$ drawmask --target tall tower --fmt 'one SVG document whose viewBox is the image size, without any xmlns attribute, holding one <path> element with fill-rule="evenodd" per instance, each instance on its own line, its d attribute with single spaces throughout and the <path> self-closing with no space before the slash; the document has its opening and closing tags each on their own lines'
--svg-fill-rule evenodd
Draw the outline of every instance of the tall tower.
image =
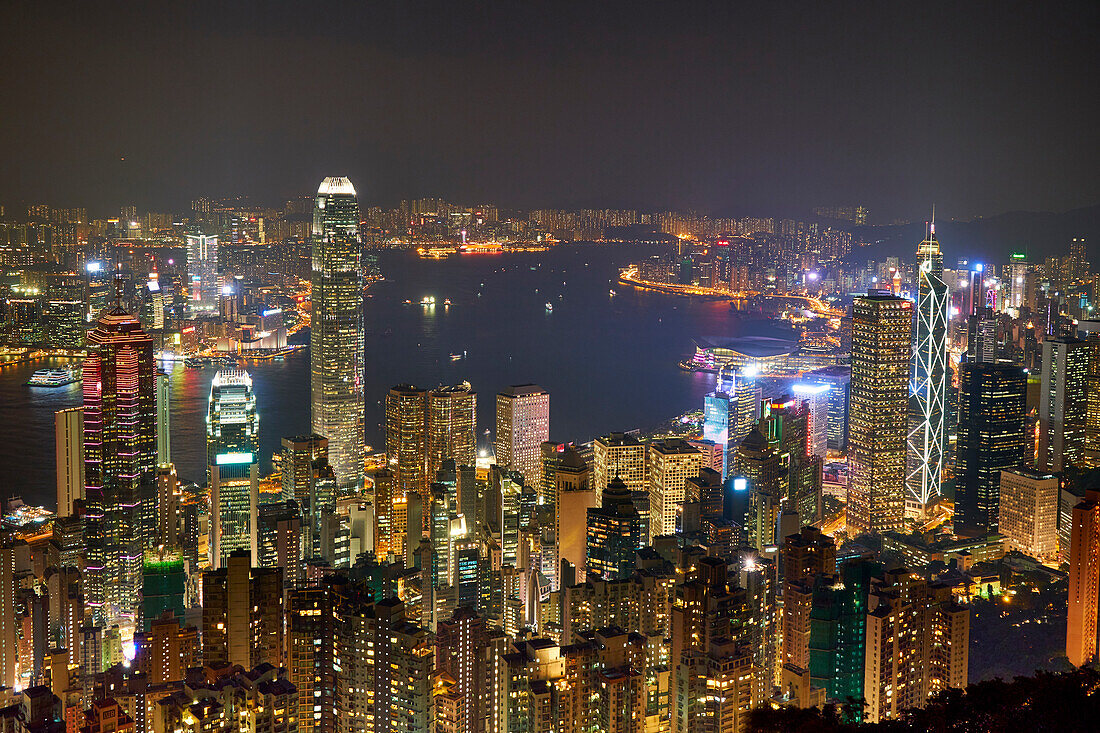
<svg viewBox="0 0 1100 733">
<path fill-rule="evenodd" d="M 851 535 L 860 530 L 876 532 L 901 529 L 904 517 L 906 440 L 908 421 L 908 377 L 912 336 L 912 302 L 879 290 L 854 301 L 850 393 L 849 442 L 850 482 L 847 507 L 847 521 Z"/>
<path fill-rule="evenodd" d="M 1025 462 L 1026 401 L 1027 377 L 1022 368 L 1008 364 L 966 363 L 961 365 L 958 407 L 955 515 L 954 519 L 956 531 L 963 528 L 981 533 L 997 532 L 1000 512 L 1000 496 L 1001 470 L 1016 469 Z"/>
<path fill-rule="evenodd" d="M 55 452 L 56 456 L 58 517 L 68 517 L 74 513 L 74 502 L 84 497 L 85 472 L 84 457 L 84 413 L 82 407 L 61 410 L 55 413 Z"/>
<path fill-rule="evenodd" d="M 150 492 L 155 480 L 156 440 L 156 401 L 153 339 L 143 331 L 137 318 L 117 306 L 103 315 L 88 337 L 90 353 L 83 366 L 84 431 L 87 568 L 85 591 L 87 603 L 98 623 L 137 617 L 144 556 L 139 522 L 141 496 Z"/>
<path fill-rule="evenodd" d="M 1063 471 L 1067 464 L 1081 466 L 1086 446 L 1086 434 L 1088 393 L 1087 386 L 1090 357 L 1090 343 L 1073 337 L 1048 337 L 1043 343 L 1043 359 L 1039 408 L 1040 427 L 1039 438 L 1039 469 L 1055 473 Z"/>
<path fill-rule="evenodd" d="M 257 554 L 258 488 L 258 416 L 251 378 L 244 370 L 229 369 L 218 372 L 212 381 L 207 419 L 207 455 L 208 459 L 211 515 L 210 530 L 210 556 L 212 567 L 221 568 L 233 550 L 247 550 L 251 562 L 255 563 Z"/>
<path fill-rule="evenodd" d="M 399 497 L 412 492 L 427 498 L 428 478 L 426 471 L 427 419 L 427 390 L 408 384 L 400 384 L 390 389 L 385 401 L 385 434 L 387 455 L 395 470 Z"/>
<path fill-rule="evenodd" d="M 218 248 L 218 237 L 213 235 L 193 234 L 187 236 L 187 267 L 190 289 L 188 303 L 192 313 L 216 310 L 220 288 L 217 276 Z"/>
<path fill-rule="evenodd" d="M 943 257 L 935 236 L 934 216 L 927 238 L 918 245 L 917 264 L 919 282 L 916 327 L 913 349 L 910 389 L 910 430 L 908 438 L 907 499 L 920 503 L 922 509 L 940 490 L 946 442 L 945 424 L 947 381 L 947 329 L 949 293 L 943 279 Z"/>
<path fill-rule="evenodd" d="M 362 314 L 362 280 L 360 266 L 359 208 L 355 189 L 348 178 L 329 177 L 322 182 L 316 195 L 312 233 L 311 396 L 312 431 L 329 439 L 330 460 L 341 486 L 359 488 L 363 485 L 364 443 L 364 404 L 363 381 L 364 357 Z"/>
<path fill-rule="evenodd" d="M 528 384 L 509 387 L 497 395 L 495 450 L 496 463 L 520 471 L 528 484 L 539 485 L 541 473 L 541 445 L 549 439 L 549 393 L 538 385 Z"/>
<path fill-rule="evenodd" d="M 467 381 L 453 386 L 440 387 L 429 392 L 427 398 L 427 482 L 433 482 L 445 459 L 454 459 L 457 466 L 475 466 L 477 453 L 476 440 L 476 393 Z"/>
</svg>

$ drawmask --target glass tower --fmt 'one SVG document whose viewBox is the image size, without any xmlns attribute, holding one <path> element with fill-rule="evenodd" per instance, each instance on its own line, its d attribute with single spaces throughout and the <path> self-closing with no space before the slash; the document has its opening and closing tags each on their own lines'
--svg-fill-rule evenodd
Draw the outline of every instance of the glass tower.
<svg viewBox="0 0 1100 733">
<path fill-rule="evenodd" d="M 364 404 L 363 381 L 364 357 L 362 314 L 362 279 L 360 268 L 359 208 L 354 187 L 348 178 L 329 177 L 320 184 L 315 201 L 312 234 L 311 395 L 312 432 L 328 438 L 330 462 L 341 486 L 359 488 L 363 484 L 364 445 Z"/>
<path fill-rule="evenodd" d="M 88 337 L 90 353 L 83 365 L 83 381 L 87 568 L 85 592 L 87 603 L 97 623 L 136 618 L 139 608 L 144 558 L 140 522 L 141 497 L 154 485 L 157 444 L 155 371 L 152 338 L 143 331 L 137 318 L 117 307 L 104 314 Z"/>
<path fill-rule="evenodd" d="M 945 422 L 947 382 L 947 329 L 949 293 L 943 279 L 943 259 L 932 222 L 928 237 L 918 245 L 917 256 L 919 286 L 910 385 L 910 425 L 906 477 L 907 499 L 925 505 L 940 492 L 946 436 Z"/>
<path fill-rule="evenodd" d="M 256 539 L 258 504 L 258 416 L 251 378 L 246 371 L 231 369 L 217 372 L 211 385 L 207 423 L 207 446 L 211 508 L 210 551 L 211 562 L 215 569 L 220 568 L 233 550 L 248 550 L 255 562 L 257 547 Z"/>
</svg>

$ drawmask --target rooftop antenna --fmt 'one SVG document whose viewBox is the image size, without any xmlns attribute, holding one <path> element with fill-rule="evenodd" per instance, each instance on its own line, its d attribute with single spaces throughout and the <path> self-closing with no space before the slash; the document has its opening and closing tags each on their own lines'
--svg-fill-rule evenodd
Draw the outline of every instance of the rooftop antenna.
<svg viewBox="0 0 1100 733">
<path fill-rule="evenodd" d="M 932 209 L 932 214 L 930 228 L 930 236 L 933 240 L 935 237 L 935 205 L 933 202 Z"/>
</svg>

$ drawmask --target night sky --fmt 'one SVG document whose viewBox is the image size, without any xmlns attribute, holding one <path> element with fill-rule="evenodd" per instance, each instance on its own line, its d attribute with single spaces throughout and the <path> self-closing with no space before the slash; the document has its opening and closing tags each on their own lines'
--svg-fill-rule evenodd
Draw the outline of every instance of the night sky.
<svg viewBox="0 0 1100 733">
<path fill-rule="evenodd" d="M 0 9 L 0 203 L 43 202 L 113 213 L 123 201 L 158 210 L 184 210 L 192 197 L 244 193 L 269 204 L 310 192 L 325 175 L 350 175 L 366 204 L 392 205 L 400 198 L 438 195 L 467 205 L 489 200 L 507 207 L 625 206 L 646 209 L 691 208 L 723 214 L 800 215 L 814 205 L 864 203 L 878 220 L 922 218 L 933 200 L 945 216 L 989 215 L 1012 210 L 1061 210 L 1100 203 L 1100 69 L 1097 37 L 1100 3 L 692 3 L 535 3 L 463 4 L 301 2 L 296 4 L 135 3 L 5 2 Z"/>
</svg>

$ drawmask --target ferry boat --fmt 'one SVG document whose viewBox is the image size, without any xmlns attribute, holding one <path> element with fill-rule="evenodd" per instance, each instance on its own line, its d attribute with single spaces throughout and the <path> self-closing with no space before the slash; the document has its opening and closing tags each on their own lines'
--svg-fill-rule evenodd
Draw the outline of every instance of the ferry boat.
<svg viewBox="0 0 1100 733">
<path fill-rule="evenodd" d="M 68 367 L 61 369 L 45 369 L 35 371 L 27 385 L 37 387 L 60 387 L 82 381 L 82 375 L 79 368 Z"/>
<path fill-rule="evenodd" d="M 458 361 L 466 357 L 466 353 L 465 351 L 461 353 L 453 353 L 449 354 L 451 361 Z"/>
<path fill-rule="evenodd" d="M 553 304 L 549 302 L 545 302 L 545 308 L 546 312 L 552 312 L 553 310 Z"/>
</svg>

